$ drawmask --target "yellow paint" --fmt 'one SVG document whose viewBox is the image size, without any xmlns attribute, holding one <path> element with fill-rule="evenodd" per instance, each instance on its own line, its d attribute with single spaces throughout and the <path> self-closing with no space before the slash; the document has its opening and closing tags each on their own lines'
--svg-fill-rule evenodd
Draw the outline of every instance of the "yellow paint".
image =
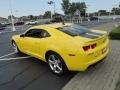
<svg viewBox="0 0 120 90">
<path fill-rule="evenodd" d="M 40 59 L 46 62 L 45 55 L 47 51 L 53 51 L 59 54 L 63 59 L 69 70 L 76 71 L 82 71 L 86 70 L 89 66 L 103 59 L 108 54 L 109 50 L 109 41 L 108 37 L 107 32 L 103 31 L 93 30 L 91 31 L 96 32 L 103 33 L 104 35 L 103 37 L 96 39 L 91 39 L 78 36 L 74 37 L 68 35 L 58 30 L 56 30 L 56 28 L 65 26 L 69 25 L 73 25 L 69 23 L 70 24 L 64 24 L 66 25 L 59 24 L 43 25 L 35 26 L 29 29 L 43 29 L 47 31 L 51 35 L 50 37 L 42 38 L 36 38 L 24 37 L 20 37 L 20 35 L 14 35 L 12 38 L 16 43 L 21 52 L 23 52 L 27 54 Z M 97 47 L 95 49 L 91 49 L 88 51 L 84 51 L 82 47 L 88 45 L 92 44 L 96 43 L 97 43 Z M 102 53 L 102 49 L 105 48 L 107 49 L 105 53 L 103 55 Z M 69 56 L 69 54 L 72 54 L 76 56 Z"/>
</svg>

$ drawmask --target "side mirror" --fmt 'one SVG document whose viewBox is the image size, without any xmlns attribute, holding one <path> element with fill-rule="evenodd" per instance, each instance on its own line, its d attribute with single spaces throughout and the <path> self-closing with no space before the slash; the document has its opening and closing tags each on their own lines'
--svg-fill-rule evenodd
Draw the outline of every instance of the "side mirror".
<svg viewBox="0 0 120 90">
<path fill-rule="evenodd" d="M 23 34 L 21 34 L 20 37 L 25 37 L 25 35 Z"/>
</svg>

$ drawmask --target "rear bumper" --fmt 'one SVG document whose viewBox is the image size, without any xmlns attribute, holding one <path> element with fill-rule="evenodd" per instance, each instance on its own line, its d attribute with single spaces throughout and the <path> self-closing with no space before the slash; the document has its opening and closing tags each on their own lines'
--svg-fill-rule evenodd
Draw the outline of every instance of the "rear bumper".
<svg viewBox="0 0 120 90">
<path fill-rule="evenodd" d="M 102 55 L 86 63 L 82 64 L 80 69 L 78 70 L 82 71 L 85 71 L 89 66 L 98 62 L 102 60 L 107 56 L 109 52 L 109 47 L 106 52 L 107 53 L 105 53 Z"/>
<path fill-rule="evenodd" d="M 90 55 L 86 55 L 88 56 L 84 55 L 81 55 L 73 57 L 71 57 L 67 58 L 66 64 L 68 68 L 68 70 L 75 71 L 85 71 L 89 66 L 98 62 L 107 56 L 109 52 L 109 48 L 107 45 L 106 49 L 107 48 L 105 53 L 103 55 L 100 50 L 102 49 L 98 50 L 99 55 L 97 57 L 96 54 Z"/>
</svg>

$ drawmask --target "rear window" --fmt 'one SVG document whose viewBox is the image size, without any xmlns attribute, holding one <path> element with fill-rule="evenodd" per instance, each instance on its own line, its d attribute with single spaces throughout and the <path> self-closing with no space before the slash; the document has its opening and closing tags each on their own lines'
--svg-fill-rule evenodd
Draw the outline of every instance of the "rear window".
<svg viewBox="0 0 120 90">
<path fill-rule="evenodd" d="M 67 34 L 72 36 L 76 36 L 86 33 L 90 32 L 90 30 L 79 25 L 77 25 L 73 24 L 75 25 L 66 26 L 58 28 L 57 29 Z"/>
</svg>

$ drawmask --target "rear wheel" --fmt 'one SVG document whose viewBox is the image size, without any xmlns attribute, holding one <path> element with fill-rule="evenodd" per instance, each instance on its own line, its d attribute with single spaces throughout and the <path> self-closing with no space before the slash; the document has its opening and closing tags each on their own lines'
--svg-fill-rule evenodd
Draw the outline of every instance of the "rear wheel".
<svg viewBox="0 0 120 90">
<path fill-rule="evenodd" d="M 58 74 L 56 75 L 61 75 L 65 73 L 67 69 L 66 68 L 65 64 L 61 56 L 55 53 L 49 53 L 47 56 L 47 60 L 49 67 L 53 73 Z"/>
</svg>

